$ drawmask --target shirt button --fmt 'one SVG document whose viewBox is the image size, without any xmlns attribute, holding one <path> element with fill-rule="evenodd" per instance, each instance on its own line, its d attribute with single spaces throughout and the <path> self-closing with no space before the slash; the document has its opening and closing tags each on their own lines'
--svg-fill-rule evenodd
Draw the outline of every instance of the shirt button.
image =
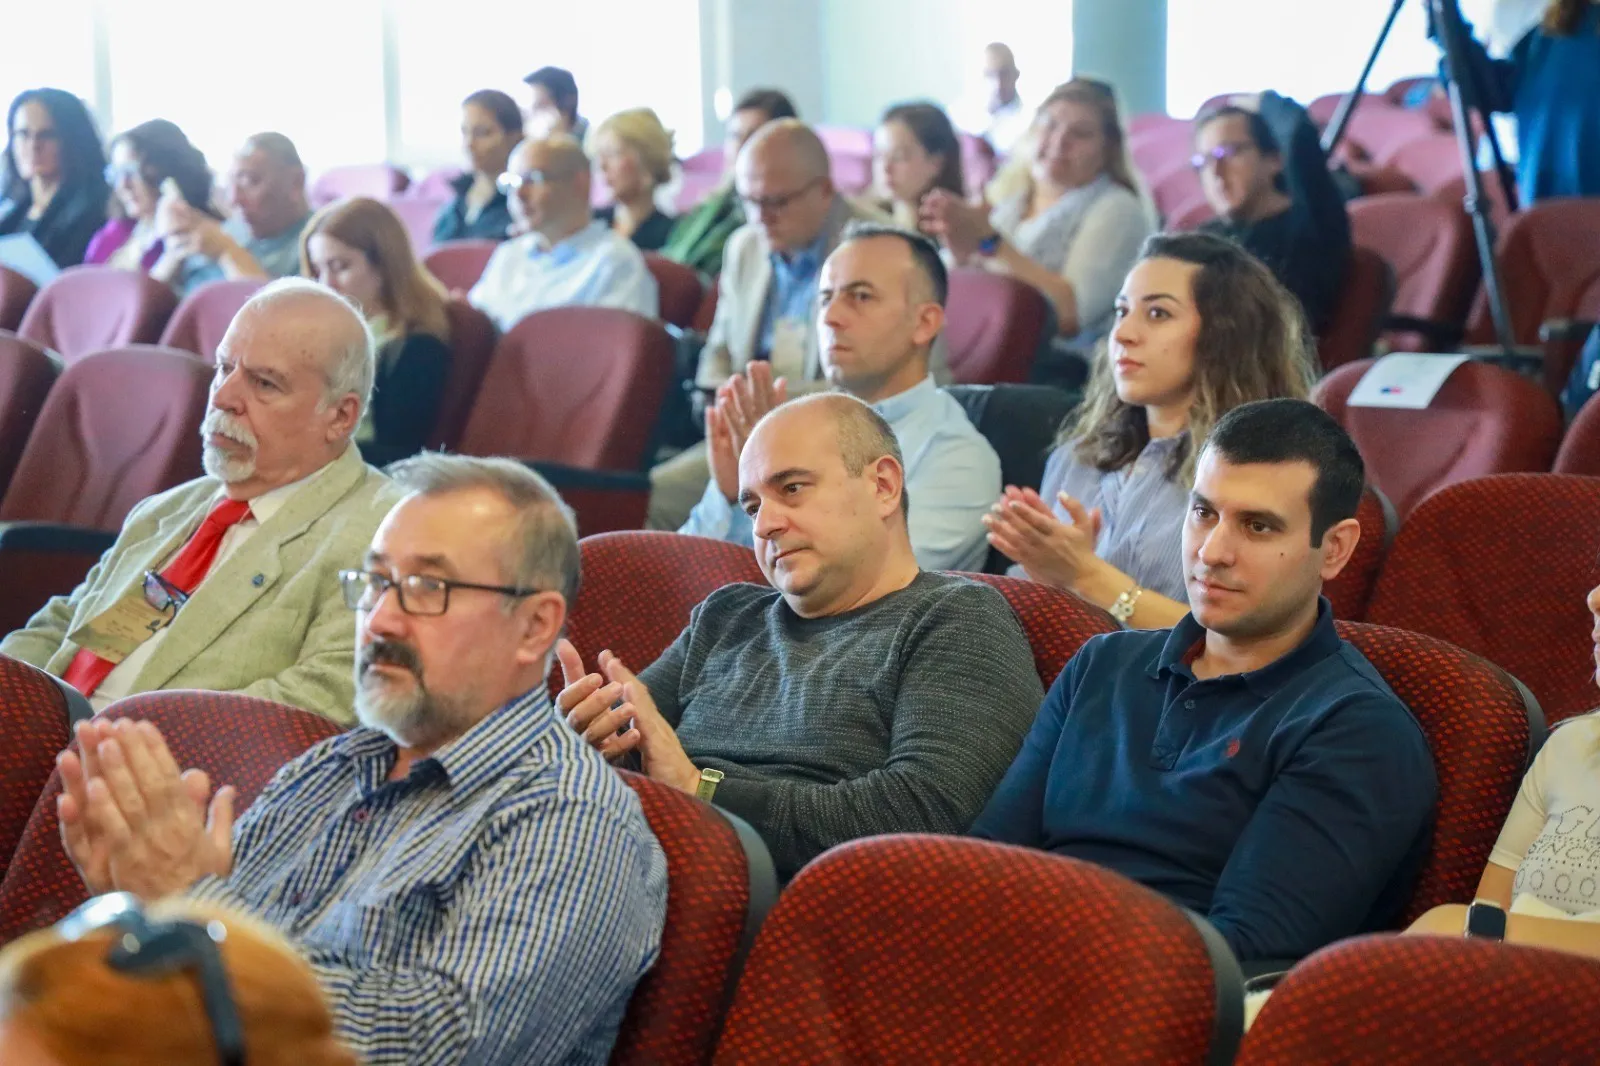
<svg viewBox="0 0 1600 1066">
<path fill-rule="evenodd" d="M 294 891 L 290 897 L 290 902 L 292 906 L 298 907 L 302 905 L 304 900 L 304 894 L 299 891 Z"/>
<path fill-rule="evenodd" d="M 352 817 L 355 822 L 359 824 L 367 821 L 369 817 L 369 812 L 364 807 L 353 812 Z"/>
<path fill-rule="evenodd" d="M 1192 698 L 1185 701 L 1185 708 L 1191 710 L 1195 708 L 1195 702 Z"/>
</svg>

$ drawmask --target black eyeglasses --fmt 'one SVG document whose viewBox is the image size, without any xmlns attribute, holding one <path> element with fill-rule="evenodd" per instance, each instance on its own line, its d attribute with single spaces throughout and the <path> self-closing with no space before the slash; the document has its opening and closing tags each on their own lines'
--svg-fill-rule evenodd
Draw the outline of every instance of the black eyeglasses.
<svg viewBox="0 0 1600 1066">
<path fill-rule="evenodd" d="M 180 920 L 150 921 L 137 897 L 129 893 L 111 893 L 86 902 L 58 924 L 55 931 L 66 941 L 78 941 L 108 926 L 122 934 L 113 940 L 105 961 L 112 970 L 138 977 L 159 977 L 183 971 L 193 976 L 199 988 L 203 1006 L 223 1066 L 244 1066 L 246 1060 L 243 1028 L 219 947 L 227 939 L 227 928 L 219 921 L 199 922 Z"/>
<path fill-rule="evenodd" d="M 144 573 L 143 592 L 146 602 L 155 609 L 164 613 L 171 611 L 174 614 L 186 604 L 190 595 L 171 583 L 156 571 L 151 570 Z"/>
<path fill-rule="evenodd" d="M 407 575 L 397 581 L 385 575 L 365 570 L 341 570 L 338 575 L 345 604 L 349 609 L 369 612 L 375 609 L 384 592 L 392 588 L 396 591 L 400 608 L 404 613 L 417 616 L 436 616 L 447 613 L 451 589 L 464 589 L 491 592 L 515 598 L 522 598 L 542 591 L 536 588 L 486 585 L 451 580 L 429 575 L 415 574 Z"/>
<path fill-rule="evenodd" d="M 739 195 L 747 215 L 758 218 L 765 212 L 778 213 L 801 198 L 823 179 L 819 177 L 813 179 L 793 192 L 784 195 L 762 198 L 755 198 Z"/>
</svg>

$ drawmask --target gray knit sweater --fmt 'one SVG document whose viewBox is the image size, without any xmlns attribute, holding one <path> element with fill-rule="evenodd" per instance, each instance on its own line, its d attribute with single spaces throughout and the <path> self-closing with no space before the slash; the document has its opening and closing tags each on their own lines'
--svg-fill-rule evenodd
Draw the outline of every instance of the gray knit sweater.
<svg viewBox="0 0 1600 1066">
<path fill-rule="evenodd" d="M 715 802 L 751 823 L 766 841 L 783 878 L 835 844 L 870 835 L 898 832 L 962 833 L 982 810 L 1016 754 L 1044 696 L 1028 642 L 1004 598 L 996 590 L 965 578 L 924 572 L 905 588 L 841 616 L 801 619 L 771 587 L 743 583 L 719 589 L 693 610 L 688 626 L 668 650 L 639 676 L 696 764 L 726 773 Z"/>
</svg>

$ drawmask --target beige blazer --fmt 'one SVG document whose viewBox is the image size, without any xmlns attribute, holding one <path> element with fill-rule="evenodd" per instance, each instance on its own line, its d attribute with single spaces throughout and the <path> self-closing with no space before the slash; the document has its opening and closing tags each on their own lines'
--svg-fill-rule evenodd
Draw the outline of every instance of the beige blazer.
<svg viewBox="0 0 1600 1066">
<path fill-rule="evenodd" d="M 377 525 L 402 494 L 384 474 L 365 464 L 353 444 L 323 474 L 294 495 L 240 547 L 221 562 L 179 614 L 134 681 L 133 691 L 192 689 L 238 692 L 294 705 L 346 724 L 353 721 L 355 616 L 343 605 L 336 570 L 359 565 Z M 142 582 L 144 573 L 175 553 L 198 526 L 221 486 L 215 478 L 203 477 L 142 501 L 130 513 L 116 541 L 70 596 L 53 598 L 20 630 L 0 641 L 0 652 L 62 675 L 79 648 L 66 637 Z"/>
<path fill-rule="evenodd" d="M 715 389 L 735 373 L 742 372 L 756 355 L 762 319 L 772 278 L 771 250 L 759 222 L 748 222 L 733 233 L 726 242 L 715 316 L 697 367 L 696 384 L 701 389 Z M 889 223 L 888 216 L 837 194 L 824 223 L 824 259 L 838 246 L 846 225 L 855 220 Z M 790 382 L 792 394 L 826 388 L 816 335 L 815 305 L 807 320 L 803 383 Z M 936 339 L 930 358 L 930 370 L 940 384 L 948 384 L 948 363 L 943 336 Z"/>
</svg>

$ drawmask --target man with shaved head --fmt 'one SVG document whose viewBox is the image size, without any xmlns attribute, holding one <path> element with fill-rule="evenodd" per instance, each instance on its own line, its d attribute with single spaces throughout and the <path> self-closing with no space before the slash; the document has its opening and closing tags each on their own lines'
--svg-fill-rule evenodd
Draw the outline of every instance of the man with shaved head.
<svg viewBox="0 0 1600 1066">
<path fill-rule="evenodd" d="M 204 476 L 144 501 L 131 510 L 115 543 L 72 594 L 54 598 L 21 629 L 0 641 L 0 652 L 47 669 L 81 690 L 98 709 L 127 694 L 173 688 L 234 691 L 298 706 L 346 722 L 352 720 L 354 641 L 335 575 L 358 558 L 397 494 L 384 475 L 365 464 L 351 440 L 370 397 L 374 374 L 373 341 L 359 312 L 344 299 L 308 280 L 286 279 L 269 284 L 240 310 L 219 346 L 208 408 L 202 427 Z"/>
<path fill-rule="evenodd" d="M 738 457 L 738 505 L 753 525 L 756 559 L 769 585 L 741 584 L 721 588 L 693 610 L 688 627 L 660 658 L 637 675 L 608 651 L 600 655 L 601 674 L 587 675 L 570 643 L 557 646 L 568 685 L 558 700 L 571 725 L 609 759 L 632 759 L 652 778 L 710 799 L 750 822 L 766 840 L 781 876 L 787 878 L 822 851 L 851 839 L 891 832 L 962 833 L 985 804 L 1014 753 L 1043 694 L 1028 643 L 1003 597 L 985 584 L 920 569 L 908 534 L 905 462 L 893 429 L 872 407 L 849 395 L 831 392 L 784 403 L 759 421 Z"/>
<path fill-rule="evenodd" d="M 658 314 L 658 287 L 636 246 L 590 215 L 591 165 L 580 144 L 567 134 L 522 142 L 512 154 L 508 171 L 499 181 L 507 197 L 518 236 L 498 246 L 468 299 L 506 332 L 530 313 L 554 307 L 582 305 L 618 308 L 653 318 Z"/>
</svg>

